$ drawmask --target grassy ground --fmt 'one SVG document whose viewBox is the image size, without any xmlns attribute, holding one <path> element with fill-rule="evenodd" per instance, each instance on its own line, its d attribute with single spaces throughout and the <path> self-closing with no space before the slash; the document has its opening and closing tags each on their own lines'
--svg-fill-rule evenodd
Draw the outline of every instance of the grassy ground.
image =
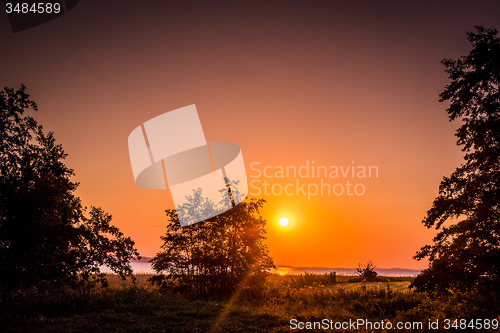
<svg viewBox="0 0 500 333">
<path fill-rule="evenodd" d="M 63 293 L 54 293 L 38 290 L 32 290 L 20 292 L 0 306 L 0 331 L 11 332 L 214 332 L 290 332 L 290 320 L 295 318 L 299 321 L 320 321 L 325 318 L 334 321 L 347 321 L 362 318 L 373 321 L 387 320 L 392 322 L 424 319 L 421 312 L 414 312 L 430 301 L 423 296 L 408 290 L 410 278 L 390 277 L 371 282 L 351 277 L 336 276 L 334 282 L 332 276 L 324 275 L 283 276 L 271 275 L 267 280 L 262 298 L 249 300 L 241 295 L 238 299 L 222 300 L 193 300 L 170 293 L 163 293 L 147 282 L 149 275 L 139 273 L 135 286 L 130 280 L 122 281 L 115 276 L 108 276 L 110 284 L 108 288 L 97 288 L 90 291 L 67 291 Z M 356 331 L 369 331 L 361 329 Z"/>
</svg>

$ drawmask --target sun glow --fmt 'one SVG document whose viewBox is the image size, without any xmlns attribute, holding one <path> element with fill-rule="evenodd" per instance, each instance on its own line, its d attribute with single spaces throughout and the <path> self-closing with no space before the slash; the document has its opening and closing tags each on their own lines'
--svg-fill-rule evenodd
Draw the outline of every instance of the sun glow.
<svg viewBox="0 0 500 333">
<path fill-rule="evenodd" d="M 280 217 L 279 224 L 284 227 L 288 225 L 289 224 L 289 220 L 285 217 L 282 217 L 281 219 Z"/>
</svg>

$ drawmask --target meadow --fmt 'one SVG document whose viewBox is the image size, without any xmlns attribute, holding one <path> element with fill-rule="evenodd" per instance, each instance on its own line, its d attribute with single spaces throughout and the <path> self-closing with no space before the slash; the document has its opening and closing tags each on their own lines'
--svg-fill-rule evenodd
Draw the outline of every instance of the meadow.
<svg viewBox="0 0 500 333">
<path fill-rule="evenodd" d="M 33 289 L 15 292 L 10 299 L 0 301 L 0 331 L 11 332 L 279 332 L 301 331 L 300 327 L 327 319 L 331 325 L 353 322 L 360 319 L 371 322 L 372 326 L 359 326 L 353 331 L 362 332 L 383 332 L 392 330 L 380 329 L 381 325 L 393 325 L 393 332 L 397 323 L 408 324 L 422 322 L 422 330 L 417 326 L 405 330 L 403 325 L 397 332 L 424 332 L 429 319 L 441 321 L 440 331 L 446 331 L 442 325 L 444 318 L 469 318 L 477 315 L 488 316 L 488 306 L 485 299 L 479 300 L 474 295 L 458 294 L 441 297 L 416 293 L 408 289 L 412 277 L 378 277 L 371 282 L 359 277 L 325 274 L 281 275 L 273 274 L 268 277 L 260 295 L 252 294 L 243 286 L 229 299 L 195 299 L 189 294 L 180 295 L 172 292 L 162 291 L 148 282 L 149 274 L 136 274 L 135 284 L 130 279 L 123 281 L 116 276 L 108 275 L 109 286 L 75 290 L 54 291 Z M 291 320 L 295 320 L 295 329 L 291 329 Z M 373 327 L 374 322 L 379 328 Z"/>
</svg>

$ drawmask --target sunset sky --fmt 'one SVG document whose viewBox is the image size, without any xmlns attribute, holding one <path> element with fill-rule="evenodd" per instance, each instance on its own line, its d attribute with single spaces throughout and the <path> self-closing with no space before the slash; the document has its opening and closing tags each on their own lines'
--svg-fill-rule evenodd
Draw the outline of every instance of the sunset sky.
<svg viewBox="0 0 500 333">
<path fill-rule="evenodd" d="M 296 178 L 255 177 L 265 167 L 314 165 L 331 167 L 377 166 L 378 178 L 326 178 L 329 184 L 362 183 L 365 189 L 363 195 L 272 195 L 257 195 L 268 201 L 262 213 L 267 222 L 267 244 L 276 264 L 303 267 L 356 267 L 358 263 L 371 260 L 380 268 L 425 268 L 428 263 L 411 259 L 420 247 L 431 242 L 436 230 L 427 230 L 421 222 L 436 196 L 441 178 L 450 174 L 464 159 L 453 134 L 459 123 L 449 123 L 445 110 L 448 105 L 439 102 L 439 95 L 449 81 L 440 60 L 468 54 L 470 47 L 465 34 L 476 25 L 500 29 L 500 1 L 305 1 L 108 1 L 86 0 L 60 18 L 28 30 L 12 34 L 6 14 L 0 14 L 0 85 L 17 88 L 23 83 L 40 108 L 34 116 L 61 143 L 68 154 L 67 165 L 75 170 L 74 180 L 81 183 L 77 193 L 86 206 L 100 206 L 113 216 L 113 224 L 133 239 L 142 255 L 151 257 L 158 253 L 167 220 L 164 210 L 174 208 L 169 190 L 144 190 L 134 183 L 126 139 L 133 129 L 157 115 L 196 103 L 206 140 L 234 142 L 241 147 L 249 182 L 258 180 L 282 186 L 296 182 Z M 320 178 L 298 178 L 301 183 L 320 183 Z M 278 223 L 281 217 L 287 217 L 290 223 L 284 227 Z"/>
</svg>

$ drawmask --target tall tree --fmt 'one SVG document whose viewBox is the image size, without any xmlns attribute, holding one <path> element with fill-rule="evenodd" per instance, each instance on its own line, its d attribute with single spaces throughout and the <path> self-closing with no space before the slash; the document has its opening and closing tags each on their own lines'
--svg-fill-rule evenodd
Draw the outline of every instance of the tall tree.
<svg viewBox="0 0 500 333">
<path fill-rule="evenodd" d="M 45 135 L 42 127 L 32 117 L 24 115 L 26 109 L 31 108 L 37 112 L 37 104 L 31 100 L 23 85 L 18 91 L 8 87 L 0 92 L 0 281 L 0 292 L 8 292 L 14 288 L 47 285 L 74 284 L 79 281 L 86 280 L 93 274 L 100 274 L 100 265 L 107 265 L 115 272 L 123 277 L 132 273 L 128 259 L 139 255 L 131 239 L 125 236 L 115 227 L 110 225 L 111 217 L 99 208 L 92 207 L 87 217 L 79 199 L 74 193 L 78 185 L 70 180 L 74 173 L 63 162 L 66 156 L 61 145 L 56 144 L 52 131 Z"/>
<path fill-rule="evenodd" d="M 174 280 L 178 287 L 195 292 L 199 295 L 227 295 L 243 284 L 253 287 L 252 290 L 257 290 L 269 270 L 275 266 L 264 243 L 265 237 L 265 220 L 258 214 L 265 201 L 261 199 L 253 199 L 242 202 L 228 211 L 202 222 L 183 227 L 180 226 L 176 210 L 165 210 L 169 219 L 166 235 L 162 237 L 163 243 L 162 250 L 151 260 L 154 270 L 158 273 L 166 273 L 170 281 Z M 216 205 L 203 197 L 200 190 L 194 190 L 188 204 L 195 203 L 205 209 Z"/>
<path fill-rule="evenodd" d="M 450 121 L 460 120 L 461 124 L 456 133 L 458 139 L 457 144 L 463 147 L 465 163 L 461 165 L 448 177 L 444 177 L 439 188 L 439 193 L 423 222 L 427 228 L 435 227 L 439 231 L 434 239 L 434 244 L 425 246 L 413 257 L 418 260 L 428 257 L 431 265 L 417 277 L 411 285 L 418 290 L 436 290 L 443 293 L 450 288 L 468 289 L 483 283 L 498 283 L 500 268 L 500 83 L 500 42 L 497 30 L 476 26 L 476 32 L 467 32 L 468 39 L 472 46 L 470 53 L 456 60 L 446 59 L 442 61 L 451 81 L 440 95 L 442 101 L 451 102 L 447 110 Z M 457 223 L 445 226 L 445 222 L 451 219 L 459 219 Z"/>
</svg>

